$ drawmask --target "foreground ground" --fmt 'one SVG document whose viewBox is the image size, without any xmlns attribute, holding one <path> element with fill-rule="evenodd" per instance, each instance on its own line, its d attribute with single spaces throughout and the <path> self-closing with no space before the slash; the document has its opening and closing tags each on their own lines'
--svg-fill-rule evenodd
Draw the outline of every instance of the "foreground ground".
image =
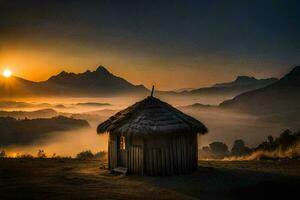
<svg viewBox="0 0 300 200">
<path fill-rule="evenodd" d="M 128 176 L 110 174 L 107 170 L 100 168 L 101 163 L 97 161 L 63 160 L 50 159 L 0 159 L 0 199 L 145 199 L 236 199 L 250 199 L 262 197 L 269 198 L 274 196 L 278 197 L 281 196 L 286 197 L 294 194 L 298 195 L 298 188 L 300 184 L 300 160 L 260 161 L 236 161 L 232 162 L 214 161 L 203 161 L 199 162 L 199 169 L 192 174 L 168 177 L 142 177 L 130 175 Z"/>
</svg>

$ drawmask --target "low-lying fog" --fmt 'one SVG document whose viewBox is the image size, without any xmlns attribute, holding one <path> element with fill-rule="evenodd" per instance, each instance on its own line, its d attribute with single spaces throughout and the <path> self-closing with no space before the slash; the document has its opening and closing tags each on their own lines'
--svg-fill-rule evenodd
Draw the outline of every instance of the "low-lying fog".
<svg viewBox="0 0 300 200">
<path fill-rule="evenodd" d="M 43 149 L 49 157 L 53 154 L 64 156 L 74 156 L 78 153 L 85 150 L 90 150 L 95 153 L 102 150 L 107 150 L 107 135 L 98 136 L 96 132 L 97 125 L 119 110 L 124 108 L 142 99 L 143 97 L 121 97 L 116 98 L 57 98 L 23 99 L 16 99 L 13 101 L 29 103 L 25 106 L 19 105 L 7 107 L 1 107 L 0 110 L 12 111 L 13 110 L 32 111 L 40 109 L 50 108 L 55 110 L 60 114 L 71 116 L 71 114 L 85 114 L 83 115 L 73 115 L 89 121 L 90 127 L 82 129 L 64 132 L 60 132 L 52 133 L 53 137 L 45 139 L 41 141 L 35 142 L 31 145 L 23 146 L 0 147 L 0 150 L 5 149 L 9 155 L 22 154 L 33 154 L 35 157 L 39 149 Z M 243 139 L 248 146 L 253 146 L 263 141 L 269 135 L 277 136 L 284 130 L 291 127 L 284 127 L 278 123 L 264 122 L 255 116 L 244 114 L 239 114 L 218 109 L 188 109 L 180 108 L 186 113 L 200 120 L 210 129 L 207 135 L 199 137 L 199 147 L 203 146 L 215 141 L 221 141 L 231 146 L 234 140 L 239 139 Z M 221 98 L 211 102 L 211 98 L 181 97 L 162 97 L 161 99 L 176 107 L 189 105 L 194 103 L 211 104 L 217 105 L 223 99 Z"/>
</svg>

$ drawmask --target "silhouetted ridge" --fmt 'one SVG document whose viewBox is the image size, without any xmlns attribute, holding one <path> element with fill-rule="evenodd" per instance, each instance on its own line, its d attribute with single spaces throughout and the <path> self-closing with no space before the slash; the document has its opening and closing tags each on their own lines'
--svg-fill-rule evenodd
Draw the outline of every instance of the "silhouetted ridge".
<svg viewBox="0 0 300 200">
<path fill-rule="evenodd" d="M 282 86 L 286 85 L 284 86 L 296 86 L 296 87 L 300 86 L 300 66 L 297 66 L 295 67 L 286 75 L 282 78 L 275 84 L 274 85 Z"/>
<path fill-rule="evenodd" d="M 104 66 L 100 65 L 96 70 L 97 73 L 110 74 L 111 74 Z"/>
<path fill-rule="evenodd" d="M 262 113 L 272 113 L 276 112 L 277 114 L 288 113 L 295 113 L 300 112 L 300 92 L 299 94 L 300 86 L 300 65 L 294 68 L 282 78 L 276 82 L 263 88 L 258 89 L 243 93 L 230 100 L 225 101 L 220 104 L 221 107 L 235 109 L 235 110 L 251 112 Z"/>
<path fill-rule="evenodd" d="M 132 84 L 124 79 L 120 77 L 116 76 L 108 71 L 104 66 L 100 66 L 94 71 L 88 70 L 82 73 L 77 73 L 62 71 L 58 74 L 51 77 L 46 81 L 40 82 L 32 82 L 21 79 L 15 79 L 13 87 L 6 87 L 7 80 L 3 78 L 0 78 L 0 93 L 4 96 L 49 96 L 47 95 L 56 96 L 107 96 L 124 95 L 130 93 L 144 93 L 148 90 L 142 85 L 137 86 Z"/>
<path fill-rule="evenodd" d="M 254 77 L 246 76 L 238 76 L 234 82 L 243 82 L 254 81 L 258 80 Z"/>
<path fill-rule="evenodd" d="M 244 92 L 264 87 L 273 83 L 277 81 L 279 79 L 273 78 L 261 79 L 257 79 L 253 77 L 245 76 L 238 76 L 234 81 L 221 83 L 216 84 L 210 87 L 196 89 L 188 91 L 184 91 L 180 93 L 190 95 L 218 95 L 235 96 Z"/>
</svg>

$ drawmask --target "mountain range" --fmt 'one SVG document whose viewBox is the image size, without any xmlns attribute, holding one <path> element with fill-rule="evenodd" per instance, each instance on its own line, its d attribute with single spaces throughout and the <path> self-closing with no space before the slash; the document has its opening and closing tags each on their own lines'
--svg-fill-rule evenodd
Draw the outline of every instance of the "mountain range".
<svg viewBox="0 0 300 200">
<path fill-rule="evenodd" d="M 219 105 L 221 106 L 219 107 L 254 113 L 276 114 L 277 113 L 300 113 L 300 66 L 297 66 L 279 80 L 265 87 L 258 89 L 246 92 L 239 95 L 230 100 L 225 101 Z"/>
<path fill-rule="evenodd" d="M 35 82 L 24 79 L 17 77 L 11 77 L 8 79 L 4 77 L 0 78 L 0 91 L 2 95 L 6 97 L 25 96 L 109 96 L 125 94 L 132 93 L 143 93 L 149 91 L 142 85 L 134 85 L 131 83 L 120 77 L 118 77 L 109 72 L 105 67 L 100 66 L 94 71 L 87 71 L 83 73 L 68 73 L 63 71 L 57 75 L 50 77 L 48 80 L 40 82 Z"/>
<path fill-rule="evenodd" d="M 3 97 L 46 96 L 86 96 L 90 97 L 97 96 L 113 96 L 131 94 L 148 94 L 148 89 L 142 85 L 135 85 L 120 77 L 116 76 L 110 72 L 103 66 L 99 66 L 95 71 L 88 71 L 81 73 L 75 73 L 63 71 L 56 75 L 52 76 L 47 81 L 36 82 L 17 77 L 12 77 L 8 79 L 3 77 L 0 78 L 0 92 Z M 158 94 L 181 95 L 217 96 L 217 95 L 231 98 L 244 92 L 264 87 L 277 81 L 279 79 L 273 78 L 261 79 L 257 79 L 253 77 L 245 76 L 238 76 L 234 81 L 216 84 L 210 87 L 195 89 L 190 88 L 183 90 L 185 91 L 180 90 L 176 92 L 172 91 L 157 91 Z"/>
<path fill-rule="evenodd" d="M 232 96 L 232 97 L 247 91 L 253 90 L 264 87 L 273 83 L 277 81 L 278 80 L 277 78 L 257 79 L 253 77 L 245 76 L 238 76 L 233 82 L 218 83 L 210 87 L 208 87 L 196 89 L 181 92 L 180 94 L 187 95 L 221 95 Z"/>
</svg>

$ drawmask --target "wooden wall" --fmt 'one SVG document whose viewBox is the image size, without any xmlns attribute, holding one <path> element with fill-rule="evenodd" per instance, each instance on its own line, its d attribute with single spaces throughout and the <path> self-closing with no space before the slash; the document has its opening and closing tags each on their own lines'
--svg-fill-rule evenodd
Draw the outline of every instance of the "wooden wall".
<svg viewBox="0 0 300 200">
<path fill-rule="evenodd" d="M 152 175 L 173 175 L 180 174 L 189 173 L 197 169 L 198 155 L 197 134 L 193 134 L 189 133 L 181 136 L 165 137 L 142 137 L 132 136 L 126 139 L 127 163 L 128 172 L 131 173 L 143 175 L 143 174 Z M 110 169 L 117 167 L 117 151 L 118 149 L 116 136 L 110 136 L 109 141 L 109 165 Z"/>
<path fill-rule="evenodd" d="M 198 154 L 197 147 L 197 134 L 185 134 L 187 135 L 167 138 L 165 137 L 150 138 L 145 141 L 145 174 L 150 175 L 169 175 L 189 173 L 197 169 Z"/>
<path fill-rule="evenodd" d="M 113 169 L 113 168 L 117 167 L 117 139 L 115 135 L 109 134 L 109 138 L 108 143 L 109 141 L 108 148 L 108 157 L 109 169 Z"/>
<path fill-rule="evenodd" d="M 131 173 L 143 175 L 144 173 L 144 142 L 143 137 L 139 136 L 129 137 L 128 152 L 128 172 Z"/>
</svg>

